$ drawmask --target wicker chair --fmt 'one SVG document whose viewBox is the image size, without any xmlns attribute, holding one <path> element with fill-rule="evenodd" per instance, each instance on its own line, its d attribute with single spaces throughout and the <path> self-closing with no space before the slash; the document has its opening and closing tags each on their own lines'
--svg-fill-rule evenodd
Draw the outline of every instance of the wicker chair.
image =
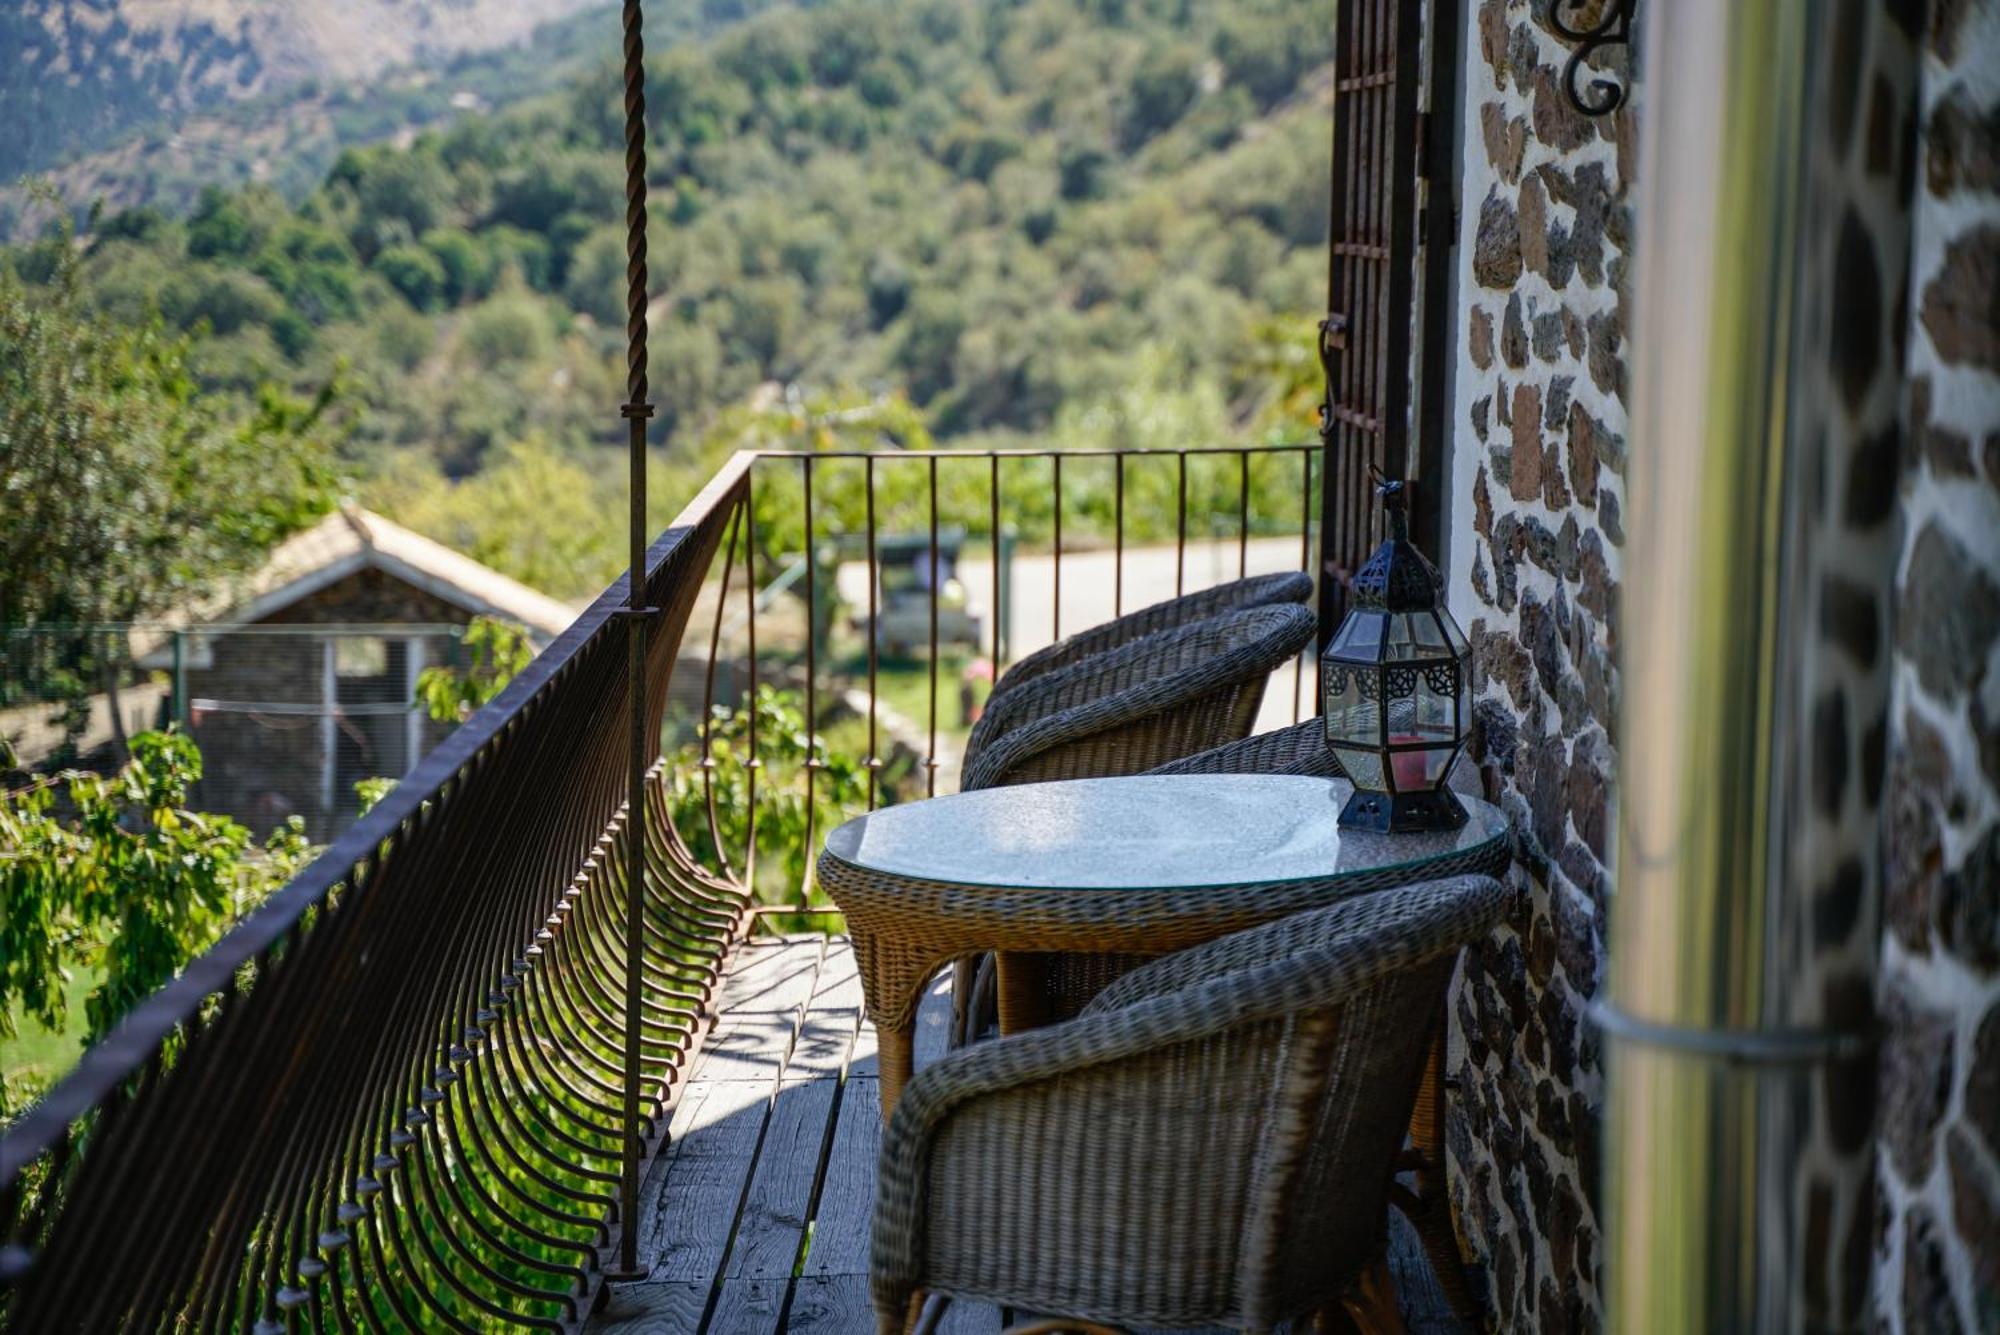
<svg viewBox="0 0 2000 1335">
<path fill-rule="evenodd" d="M 1158 632 L 1048 670 L 992 701 L 968 740 L 960 788 L 967 791 L 1024 782 L 1136 774 L 1243 737 L 1254 725 L 1270 673 L 1309 643 L 1317 626 L 1311 613 L 1297 604 L 1273 604 L 1240 609 Z M 991 955 L 953 965 L 953 1043 L 969 1041 L 995 1019 L 994 965 Z M 1073 980 L 1067 960 L 1057 959 L 1049 969 L 1053 1013 L 1070 1015 L 1102 985 L 1087 963 Z"/>
<path fill-rule="evenodd" d="M 1316 717 L 1290 727 L 1257 735 L 1163 764 L 1151 772 L 1159 774 L 1270 774 L 1339 777 L 1342 772 L 1325 740 L 1323 720 Z"/>
<path fill-rule="evenodd" d="M 1254 724 L 1268 676 L 1309 642 L 1316 628 L 1312 613 L 1293 603 L 1243 608 L 1156 633 L 1042 673 L 991 701 L 968 740 L 960 787 L 967 790 L 1046 780 L 1132 774 L 1245 736 Z"/>
<path fill-rule="evenodd" d="M 1145 637 L 1238 609 L 1256 606 L 1307 603 L 1313 594 L 1312 577 L 1299 571 L 1244 578 L 1157 603 L 1082 631 L 1028 655 L 1008 668 L 996 683 L 988 701 L 1044 674 Z"/>
<path fill-rule="evenodd" d="M 871 1288 L 881 1332 L 903 1331 L 922 1290 L 1110 1325 L 1228 1325 L 1256 1332 L 1343 1300 L 1366 1329 L 1397 1328 L 1383 1260 L 1389 1187 L 1456 954 L 1501 920 L 1505 891 L 1489 877 L 1463 877 L 1356 897 L 1162 958 L 1119 979 L 1073 1021 L 954 1051 L 912 1078 L 884 1133 L 873 1231 Z"/>
</svg>

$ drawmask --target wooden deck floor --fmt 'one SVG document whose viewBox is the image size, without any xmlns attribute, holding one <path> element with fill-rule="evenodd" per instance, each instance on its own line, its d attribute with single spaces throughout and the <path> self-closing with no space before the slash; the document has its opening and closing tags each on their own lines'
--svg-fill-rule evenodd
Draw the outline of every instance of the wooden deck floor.
<svg viewBox="0 0 2000 1335">
<path fill-rule="evenodd" d="M 861 994 L 852 954 L 844 940 L 813 938 L 749 945 L 739 952 L 725 985 L 718 1023 L 693 1069 L 672 1125 L 669 1148 L 655 1161 L 642 1195 L 640 1251 L 650 1270 L 645 1282 L 618 1287 L 589 1328 L 598 1335 L 774 1335 L 778 1332 L 870 1332 L 874 1325 L 867 1285 L 868 1235 L 881 1122 L 874 1035 L 861 1018 Z M 1392 1262 L 1405 1317 L 1414 1335 L 1456 1335 L 1461 1328 L 1451 1318 L 1406 1224 L 1393 1217 Z M 941 978 L 921 1011 L 916 1060 L 919 1068 L 942 1053 L 950 1003 Z M 999 1335 L 1004 1314 L 990 1306 L 955 1302 L 940 1327 L 948 1335 Z"/>
</svg>

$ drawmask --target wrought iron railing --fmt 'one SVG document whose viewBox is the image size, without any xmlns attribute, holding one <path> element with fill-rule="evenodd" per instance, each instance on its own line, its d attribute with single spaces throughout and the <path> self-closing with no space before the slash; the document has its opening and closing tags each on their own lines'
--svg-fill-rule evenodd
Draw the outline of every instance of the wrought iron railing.
<svg viewBox="0 0 2000 1335">
<path fill-rule="evenodd" d="M 130 1016 L 0 1140 L 0 1324 L 14 1330 L 576 1328 L 594 1304 L 631 1220 L 620 1182 L 659 1149 L 687 1065 L 705 1036 L 728 952 L 761 925 L 830 921 L 808 875 L 759 880 L 758 783 L 780 740 L 794 749 L 803 819 L 785 832 L 806 854 L 844 810 L 936 791 L 952 780 L 940 726 L 942 580 L 930 562 L 926 655 L 901 672 L 928 707 L 919 735 L 890 742 L 880 601 L 882 541 L 900 526 L 936 552 L 948 527 L 985 528 L 991 601 L 980 647 L 996 672 L 1008 648 L 1003 581 L 1009 523 L 1048 563 L 1052 635 L 1083 628 L 1064 621 L 1062 575 L 1086 546 L 1110 551 L 1113 613 L 1124 611 L 1135 540 L 1172 541 L 1175 591 L 1190 590 L 1189 552 L 1204 541 L 1236 544 L 1236 572 L 1248 572 L 1253 538 L 1292 542 L 1309 567 L 1316 445 L 1175 451 L 738 454 L 647 553 L 644 617 L 630 616 L 624 578 L 315 863 Z M 626 821 L 627 635 L 645 637 L 648 735 L 664 738 L 642 831 Z M 850 533 L 866 589 L 844 652 L 822 606 Z M 759 736 L 760 687 L 796 698 L 805 738 Z M 627 851 L 643 841 L 642 940 L 632 940 Z M 797 592 L 806 624 L 780 625 L 775 587 Z M 730 735 L 716 707 L 749 701 L 743 736 Z M 1310 707 L 1303 665 L 1290 672 L 1292 714 Z M 624 1100 L 635 1051 L 641 1096 L 632 1124 Z M 857 789 L 829 802 L 834 769 L 853 775 Z M 642 989 L 630 1000 L 627 968 L 636 947 Z M 735 764 L 741 791 L 724 790 L 725 764 Z M 893 745 L 910 753 L 896 782 Z"/>
</svg>

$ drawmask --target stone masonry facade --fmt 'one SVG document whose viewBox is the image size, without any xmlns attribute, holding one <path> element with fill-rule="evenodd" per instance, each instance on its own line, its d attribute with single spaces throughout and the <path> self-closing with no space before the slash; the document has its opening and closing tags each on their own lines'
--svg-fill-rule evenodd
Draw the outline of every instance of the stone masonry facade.
<svg viewBox="0 0 2000 1335">
<path fill-rule="evenodd" d="M 1561 92 L 1565 46 L 1538 0 L 1478 0 L 1468 6 L 1451 494 L 1450 592 L 1474 645 L 1476 749 L 1516 822 L 1522 895 L 1514 921 L 1468 959 L 1454 990 L 1451 1188 L 1466 1252 L 1482 1268 L 1489 1321 L 1501 1330 L 1595 1329 L 1602 1324 L 1598 1149 L 1603 1071 L 1584 1009 L 1599 987 L 1610 868 L 1618 698 L 1618 605 L 1625 508 L 1625 269 L 1637 133 L 1630 107 L 1598 120 L 1577 115 Z M 1928 9 L 1908 326 L 1908 396 L 1899 507 L 1888 507 L 1902 536 L 1894 604 L 1879 630 L 1894 654 L 1889 746 L 1861 745 L 1862 790 L 1884 794 L 1884 905 L 1873 1325 L 1891 1331 L 2000 1330 L 2000 3 L 1939 0 Z M 1900 133 L 1875 89 L 1867 144 L 1893 149 Z M 1814 1250 L 1831 1254 L 1868 1235 L 1848 1224 Z M 1887 282 L 1880 313 L 1895 322 L 1903 305 Z"/>
<path fill-rule="evenodd" d="M 1561 89 L 1568 47 L 1548 24 L 1545 3 L 1481 0 L 1467 6 L 1457 324 L 1460 338 L 1454 411 L 1451 533 L 1450 595 L 1474 647 L 1475 759 L 1500 778 L 1502 803 L 1517 823 L 1520 906 L 1511 925 L 1469 956 L 1452 996 L 1455 1094 L 1450 1131 L 1452 1197 L 1467 1254 L 1483 1269 L 1488 1317 L 1499 1330 L 1591 1330 L 1601 1325 L 1598 1175 L 1602 1079 L 1597 1040 L 1583 1013 L 1599 986 L 1611 848 L 1619 682 L 1616 660 L 1627 422 L 1624 288 L 1636 126 L 1629 106 L 1596 120 L 1575 112 Z"/>
<path fill-rule="evenodd" d="M 1880 1079 L 1874 1298 L 1878 1329 L 1894 1332 L 2000 1331 L 2000 4 L 1933 0 L 1922 74 L 1923 140 L 1917 176 L 1909 335 L 1908 419 L 1900 493 L 1903 518 L 1887 789 L 1886 888 L 1880 983 L 1885 1034 Z"/>
</svg>

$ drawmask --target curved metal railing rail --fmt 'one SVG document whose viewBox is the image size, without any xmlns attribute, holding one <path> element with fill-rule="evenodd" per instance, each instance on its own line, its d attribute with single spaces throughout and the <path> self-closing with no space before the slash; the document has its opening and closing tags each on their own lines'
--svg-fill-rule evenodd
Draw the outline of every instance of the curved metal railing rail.
<svg viewBox="0 0 2000 1335">
<path fill-rule="evenodd" d="M 624 1171 L 656 1153 L 730 950 L 761 922 L 829 924 L 829 907 L 810 882 L 811 848 L 844 812 L 943 790 L 938 588 L 929 588 L 927 656 L 891 670 L 877 644 L 878 539 L 899 530 L 936 544 L 948 524 L 993 551 L 989 608 L 1003 607 L 1001 533 L 1031 517 L 1050 553 L 1049 636 L 1079 629 L 1080 589 L 1064 619 L 1064 567 L 1095 551 L 1114 614 L 1137 604 L 1131 542 L 1170 543 L 1172 589 L 1193 591 L 1192 541 L 1212 541 L 1210 579 L 1248 572 L 1252 536 L 1283 537 L 1310 566 L 1315 446 L 1166 450 L 839 451 L 735 455 L 647 553 L 646 617 L 628 616 L 622 577 L 523 673 L 302 874 L 135 1012 L 0 1140 L 0 1326 L 19 1331 L 184 1328 L 203 1330 L 576 1329 L 619 1259 Z M 627 627 L 646 635 L 647 734 L 659 739 L 678 708 L 683 737 L 649 772 L 638 1004 L 628 1009 Z M 782 566 L 813 625 L 830 571 L 813 553 L 844 536 L 868 569 L 863 633 L 837 663 L 764 601 Z M 777 745 L 746 709 L 747 735 L 719 741 L 717 707 L 757 698 L 761 683 L 796 697 L 807 743 L 779 787 Z M 782 838 L 804 845 L 800 879 L 758 873 L 760 786 L 804 813 Z M 628 1035 L 637 1024 L 641 1097 L 637 1127 L 625 1123 Z M 1010 637 L 994 614 L 975 650 L 1003 667 Z M 1311 706 L 1302 665 L 1280 679 L 1294 714 Z M 718 813 L 723 752 L 733 753 L 736 814 Z M 896 741 L 886 718 L 897 672 L 907 709 Z M 854 785 L 843 810 L 827 770 L 844 766 Z M 1135 559 L 1164 579 L 1164 546 Z"/>
<path fill-rule="evenodd" d="M 663 683 L 705 574 L 749 484 L 749 458 L 728 464 L 647 553 L 647 594 L 657 618 L 622 617 L 623 577 L 520 676 L 310 867 L 129 1017 L 0 1141 L 0 1316 L 13 1330 L 213 1329 L 472 1330 L 497 1325 L 572 1328 L 587 1311 L 618 1232 L 626 1010 L 624 767 L 627 633 L 645 634 L 650 680 Z M 677 1071 L 699 1042 L 721 961 L 748 924 L 744 891 L 698 866 L 663 815 L 648 821 L 640 1048 L 644 1095 L 639 1138 L 648 1152 L 661 1138 Z M 644 703 L 656 736 L 666 697 L 661 689 Z"/>
</svg>

